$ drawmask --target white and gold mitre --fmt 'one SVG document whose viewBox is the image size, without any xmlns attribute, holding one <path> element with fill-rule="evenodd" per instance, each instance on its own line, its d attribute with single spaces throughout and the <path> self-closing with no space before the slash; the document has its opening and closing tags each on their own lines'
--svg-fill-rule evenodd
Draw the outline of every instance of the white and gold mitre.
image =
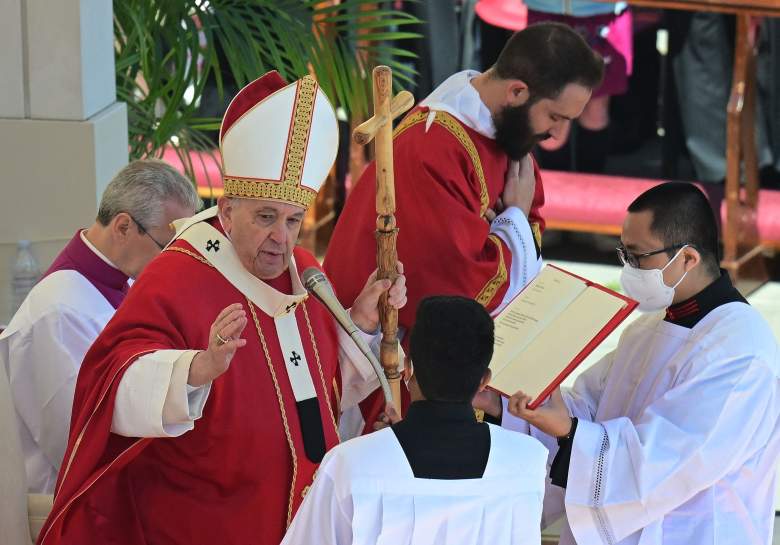
<svg viewBox="0 0 780 545">
<path fill-rule="evenodd" d="M 225 112 L 220 131 L 220 148 L 224 171 L 224 196 L 274 200 L 308 208 L 313 203 L 335 160 L 338 148 L 338 126 L 334 108 L 313 77 L 307 76 L 288 85 L 275 70 L 246 85 L 233 99 Z"/>
</svg>

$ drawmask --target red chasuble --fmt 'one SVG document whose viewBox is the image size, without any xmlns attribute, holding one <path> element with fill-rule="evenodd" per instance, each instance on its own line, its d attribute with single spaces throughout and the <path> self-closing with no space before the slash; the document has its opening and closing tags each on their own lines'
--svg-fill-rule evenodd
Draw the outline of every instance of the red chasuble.
<svg viewBox="0 0 780 545">
<path fill-rule="evenodd" d="M 398 259 L 404 263 L 408 302 L 399 312 L 398 324 L 410 329 L 420 300 L 430 295 L 460 295 L 474 298 L 491 310 L 500 304 L 509 285 L 508 272 L 512 264 L 512 254 L 498 235 L 490 235 L 490 226 L 483 216 L 486 210 L 493 207 L 503 188 L 509 159 L 493 140 L 476 132 L 445 112 L 437 112 L 435 121 L 426 132 L 427 108 L 417 108 L 396 129 L 393 144 L 395 183 Z M 324 266 L 342 304 L 350 307 L 376 265 L 376 207 L 375 166 L 372 162 L 351 192 L 331 238 Z M 536 188 L 530 219 L 538 243 L 545 224 L 538 212 L 544 202 L 544 190 L 535 162 Z"/>
<path fill-rule="evenodd" d="M 254 305 L 184 241 L 178 241 L 145 269 L 123 304 L 85 357 L 77 383 L 70 438 L 59 479 L 53 510 L 40 535 L 39 544 L 215 544 L 279 543 L 318 466 L 305 455 L 300 421 L 273 320 Z M 242 336 L 249 342 L 237 352 L 228 371 L 214 381 L 202 416 L 191 431 L 175 438 L 131 439 L 110 433 L 116 391 L 125 370 L 139 355 L 162 349 L 204 349 L 208 344 L 209 328 L 220 311 L 235 302 L 243 302 L 249 322 Z M 335 420 L 337 401 L 338 346 L 334 322 L 322 304 L 310 297 L 294 311 L 318 400 L 326 448 L 338 443 Z M 312 255 L 297 247 L 294 254 L 298 270 L 317 265 Z M 268 284 L 285 293 L 293 293 L 288 272 Z"/>
<path fill-rule="evenodd" d="M 508 158 L 495 141 L 480 134 L 445 112 L 437 112 L 435 120 L 426 132 L 427 108 L 417 108 L 398 125 L 394 137 L 394 161 L 398 257 L 404 265 L 408 302 L 399 312 L 399 325 L 410 330 L 420 300 L 430 295 L 459 295 L 474 298 L 491 310 L 500 304 L 509 285 L 508 272 L 513 263 L 513 256 L 504 242 L 496 235 L 490 235 L 489 224 L 483 216 L 487 208 L 493 208 L 504 187 Z M 376 268 L 375 164 L 371 163 L 350 194 L 336 226 L 327 251 L 324 267 L 342 304 L 348 308 L 360 292 L 368 275 Z M 536 189 L 529 220 L 539 245 L 544 222 L 538 212 L 545 200 L 539 170 L 535 163 Z M 361 404 L 368 432 L 382 404 L 378 395 L 372 395 Z"/>
</svg>

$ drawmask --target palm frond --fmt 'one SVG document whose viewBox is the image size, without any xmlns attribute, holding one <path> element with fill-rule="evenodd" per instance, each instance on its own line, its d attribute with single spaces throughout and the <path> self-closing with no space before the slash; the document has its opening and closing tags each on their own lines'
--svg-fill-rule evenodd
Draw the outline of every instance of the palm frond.
<svg viewBox="0 0 780 545">
<path fill-rule="evenodd" d="M 241 86 L 274 68 L 289 82 L 313 71 L 323 90 L 336 105 L 352 115 L 365 115 L 370 99 L 370 70 L 373 64 L 382 63 L 393 66 L 397 85 L 411 80 L 415 73 L 413 67 L 404 63 L 415 56 L 400 44 L 420 36 L 404 29 L 421 23 L 416 17 L 387 7 L 388 2 L 364 0 L 342 0 L 336 3 L 317 0 L 114 0 L 114 18 L 117 96 L 128 104 L 128 123 L 132 157 L 161 156 L 166 146 L 172 146 L 190 175 L 194 172 L 188 150 L 213 148 L 208 132 L 218 129 L 220 119 L 203 117 L 197 106 L 210 81 L 220 96 L 224 96 L 227 78 Z"/>
</svg>

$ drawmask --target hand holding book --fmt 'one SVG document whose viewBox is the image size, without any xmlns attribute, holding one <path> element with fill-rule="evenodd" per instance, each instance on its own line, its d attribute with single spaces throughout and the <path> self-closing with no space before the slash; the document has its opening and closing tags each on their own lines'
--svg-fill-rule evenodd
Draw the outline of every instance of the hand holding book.
<svg viewBox="0 0 780 545">
<path fill-rule="evenodd" d="M 533 399 L 529 396 L 520 391 L 511 396 L 507 405 L 509 412 L 513 415 L 524 420 L 541 431 L 553 437 L 566 437 L 571 433 L 572 425 L 572 420 L 559 388 L 557 388 L 551 392 L 549 402 L 531 410 L 529 406 Z"/>
</svg>

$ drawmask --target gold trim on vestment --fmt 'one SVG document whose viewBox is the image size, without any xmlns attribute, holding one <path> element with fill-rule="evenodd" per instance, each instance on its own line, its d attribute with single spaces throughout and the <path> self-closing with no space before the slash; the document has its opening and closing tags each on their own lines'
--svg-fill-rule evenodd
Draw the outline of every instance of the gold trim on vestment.
<svg viewBox="0 0 780 545">
<path fill-rule="evenodd" d="M 291 524 L 295 486 L 297 478 L 298 466 L 296 449 L 292 437 L 288 421 L 281 391 L 275 370 L 272 364 L 270 355 L 254 306 L 249 298 L 245 298 L 251 312 L 266 360 L 267 364 L 274 386 L 280 410 L 282 421 L 291 455 L 293 468 L 290 491 L 288 501 L 288 509 L 286 527 Z"/>
<path fill-rule="evenodd" d="M 182 253 L 194 258 L 202 263 L 206 264 L 210 267 L 215 268 L 213 264 L 212 264 L 206 259 L 192 251 L 180 247 L 168 246 L 164 251 L 174 251 Z"/>
<path fill-rule="evenodd" d="M 281 180 L 267 180 L 237 177 L 226 174 L 224 180 L 224 196 L 247 198 L 276 200 L 300 205 L 307 209 L 314 201 L 318 192 L 301 185 L 302 176 L 311 129 L 318 84 L 312 76 L 306 75 L 298 83 L 293 108 L 291 125 L 285 153 L 283 170 Z"/>
<path fill-rule="evenodd" d="M 319 470 L 319 466 L 314 472 L 313 476 L 312 477 L 312 482 L 311 484 L 304 487 L 301 492 L 301 500 L 305 499 L 305 497 L 308 493 L 312 486 Z"/>
<path fill-rule="evenodd" d="M 317 346 L 313 339 L 315 339 L 313 330 L 305 303 L 304 301 L 301 305 L 303 308 L 305 318 L 315 354 L 315 358 L 325 398 L 330 416 L 335 430 L 336 436 L 340 443 L 340 437 L 333 406 L 332 406 L 325 379 Z"/>
<path fill-rule="evenodd" d="M 495 276 L 489 280 L 476 297 L 476 301 L 486 307 L 494 297 L 498 290 L 507 280 L 507 271 L 503 254 L 503 247 L 501 242 L 496 235 L 489 235 L 488 239 L 492 241 L 496 245 L 499 257 L 499 262 Z"/>
<path fill-rule="evenodd" d="M 295 446 L 287 417 L 284 401 L 275 370 L 271 362 L 270 354 L 254 306 L 248 298 L 246 300 L 253 318 L 276 393 L 286 437 L 292 458 L 293 472 L 288 501 L 287 528 L 291 524 L 293 515 L 294 494 L 298 471 L 298 465 L 297 454 Z M 304 302 L 302 304 L 309 329 L 310 337 L 322 381 L 324 386 L 324 378 L 316 342 L 306 309 Z M 327 389 L 323 389 L 329 406 L 330 404 Z M 335 431 L 338 438 L 338 430 L 331 411 Z"/>
<path fill-rule="evenodd" d="M 339 423 L 340 419 L 341 395 L 340 394 L 336 378 L 334 377 L 332 381 L 333 389 L 336 403 L 335 408 L 338 412 L 336 416 L 336 422 Z"/>
<path fill-rule="evenodd" d="M 473 141 L 459 121 L 449 113 L 442 111 L 436 111 L 434 121 L 436 123 L 448 130 L 459 142 L 468 154 L 471 161 L 480 185 L 480 216 L 484 216 L 489 206 L 489 195 L 486 181 L 479 154 Z M 427 119 L 430 112 L 420 110 L 406 117 L 397 127 L 394 132 L 394 138 L 398 137 L 402 133 L 409 128 Z"/>
<path fill-rule="evenodd" d="M 416 124 L 425 120 L 428 115 L 428 111 L 417 110 L 404 118 L 396 127 L 393 132 L 393 138 L 397 138 L 401 134 L 407 129 Z"/>
<path fill-rule="evenodd" d="M 536 241 L 538 248 L 541 248 L 542 244 L 542 235 L 539 223 L 533 221 L 530 225 L 534 238 Z"/>
<path fill-rule="evenodd" d="M 481 204 L 480 211 L 480 216 L 484 216 L 489 206 L 489 198 L 487 186 L 480 158 L 477 150 L 473 142 L 464 128 L 454 117 L 445 112 L 437 111 L 435 121 L 450 131 L 463 146 L 470 157 L 478 179 L 480 184 L 480 200 Z"/>
</svg>

